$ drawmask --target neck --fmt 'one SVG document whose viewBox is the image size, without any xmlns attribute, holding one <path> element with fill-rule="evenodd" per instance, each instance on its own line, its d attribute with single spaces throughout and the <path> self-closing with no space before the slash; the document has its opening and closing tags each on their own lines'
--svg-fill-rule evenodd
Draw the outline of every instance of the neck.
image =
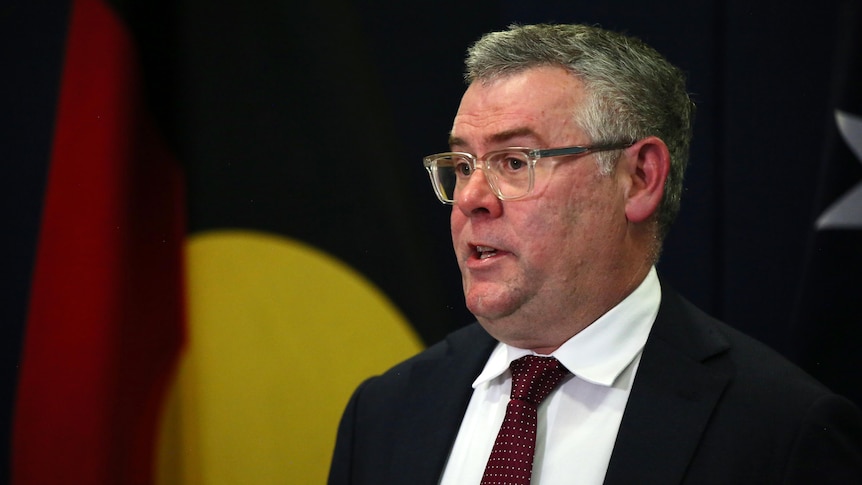
<svg viewBox="0 0 862 485">
<path fill-rule="evenodd" d="M 644 281 L 653 264 L 645 264 L 634 269 L 624 278 L 615 277 L 616 285 L 601 285 L 608 289 L 600 294 L 601 300 L 585 301 L 574 304 L 575 310 L 565 315 L 555 314 L 554 309 L 541 309 L 533 315 L 512 315 L 511 318 L 518 318 L 523 322 L 533 322 L 519 327 L 525 330 L 521 335 L 509 335 L 505 338 L 497 338 L 502 342 L 520 348 L 528 349 L 540 355 L 548 355 L 554 352 L 564 343 L 582 331 L 630 295 Z M 489 326 L 479 320 L 487 330 L 499 325 L 499 321 Z M 571 306 L 561 304 L 558 308 L 567 308 Z"/>
</svg>

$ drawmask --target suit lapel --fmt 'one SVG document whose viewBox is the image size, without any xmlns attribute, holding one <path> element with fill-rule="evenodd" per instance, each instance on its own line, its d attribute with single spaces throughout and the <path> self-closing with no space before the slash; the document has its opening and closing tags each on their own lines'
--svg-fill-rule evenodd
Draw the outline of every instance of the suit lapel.
<svg viewBox="0 0 862 485">
<path fill-rule="evenodd" d="M 399 418 L 400 422 L 396 429 L 403 430 L 402 434 L 395 437 L 397 444 L 392 457 L 391 483 L 403 483 L 413 485 L 436 484 L 439 480 L 472 393 L 472 383 L 483 367 L 496 342 L 475 323 L 473 328 L 449 340 L 449 350 L 444 357 L 418 362 L 411 370 L 405 403 L 405 411 Z"/>
<path fill-rule="evenodd" d="M 726 340 L 703 323 L 708 317 L 669 290 L 664 290 L 660 312 L 644 350 L 630 397 L 622 421 L 604 484 L 659 483 L 680 483 L 715 406 L 731 376 L 703 363 L 706 359 L 724 353 L 728 347 Z"/>
</svg>

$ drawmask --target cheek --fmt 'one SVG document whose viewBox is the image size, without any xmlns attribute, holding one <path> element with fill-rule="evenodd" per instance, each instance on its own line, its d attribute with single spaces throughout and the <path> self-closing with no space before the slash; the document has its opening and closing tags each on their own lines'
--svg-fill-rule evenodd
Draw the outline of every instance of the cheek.
<svg viewBox="0 0 862 485">
<path fill-rule="evenodd" d="M 452 210 L 450 214 L 450 229 L 454 240 L 456 238 L 456 234 L 460 232 L 463 228 L 466 222 L 466 217 L 454 206 L 452 206 Z"/>
<path fill-rule="evenodd" d="M 611 188 L 603 183 L 609 180 L 603 178 L 596 180 L 592 180 L 587 184 L 579 184 L 557 194 L 554 199 L 548 198 L 536 208 L 538 216 L 529 221 L 524 232 L 534 241 L 538 250 L 554 265 L 577 264 L 594 252 L 601 250 L 609 236 L 608 231 L 612 226 L 618 211 L 612 194 L 607 191 Z"/>
<path fill-rule="evenodd" d="M 462 252 L 464 247 L 462 238 L 467 237 L 464 233 L 467 227 L 469 221 L 467 217 L 462 214 L 457 208 L 453 206 L 453 210 L 450 216 L 450 232 L 452 247 L 459 266 L 462 264 L 465 256 Z"/>
<path fill-rule="evenodd" d="M 530 217 L 523 220 L 517 226 L 522 250 L 522 256 L 528 259 L 526 266 L 528 271 L 542 273 L 553 272 L 555 267 L 568 264 L 572 253 L 577 247 L 581 246 L 577 238 L 581 232 L 580 225 L 581 218 L 577 210 L 573 207 L 548 204 L 540 204 Z"/>
</svg>

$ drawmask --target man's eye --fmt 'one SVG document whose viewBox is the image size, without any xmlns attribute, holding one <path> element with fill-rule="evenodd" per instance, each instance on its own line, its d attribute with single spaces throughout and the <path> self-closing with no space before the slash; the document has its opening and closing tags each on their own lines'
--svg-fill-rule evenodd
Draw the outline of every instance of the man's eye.
<svg viewBox="0 0 862 485">
<path fill-rule="evenodd" d="M 458 163 L 455 167 L 455 172 L 460 176 L 467 176 L 471 175 L 472 171 L 471 166 L 467 163 L 462 163 Z"/>
<path fill-rule="evenodd" d="M 506 170 L 511 171 L 518 171 L 524 168 L 526 164 L 524 160 L 514 157 L 510 157 L 505 160 L 504 166 Z"/>
</svg>

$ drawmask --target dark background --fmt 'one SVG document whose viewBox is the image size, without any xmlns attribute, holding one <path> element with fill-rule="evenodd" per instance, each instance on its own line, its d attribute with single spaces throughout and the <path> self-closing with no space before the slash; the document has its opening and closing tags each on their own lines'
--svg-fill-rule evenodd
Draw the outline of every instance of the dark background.
<svg viewBox="0 0 862 485">
<path fill-rule="evenodd" d="M 420 162 L 423 155 L 445 150 L 448 131 L 464 87 L 461 75 L 464 50 L 483 33 L 512 23 L 573 22 L 596 24 L 643 38 L 689 74 L 689 89 L 699 108 L 680 218 L 668 238 L 659 269 L 662 278 L 707 311 L 778 349 L 838 390 L 859 400 L 860 313 L 856 301 L 835 307 L 826 301 L 833 293 L 861 297 L 858 231 L 838 245 L 851 253 L 837 274 L 815 272 L 826 247 L 812 225 L 823 208 L 862 178 L 862 169 L 835 135 L 833 110 L 838 107 L 862 116 L 858 84 L 847 79 L 859 70 L 860 2 L 832 0 L 805 3 L 751 0 L 642 2 L 502 1 L 224 1 L 126 1 L 113 3 L 137 40 L 150 106 L 184 166 L 188 183 L 189 234 L 230 227 L 272 232 L 309 242 L 343 259 L 374 281 L 394 300 L 428 343 L 472 319 L 464 308 L 458 271 L 450 249 L 447 208 L 436 201 Z M 12 402 L 51 139 L 69 9 L 67 1 L 4 0 L 0 8 L 0 146 L 2 162 L 3 255 L 2 353 L 4 406 Z M 841 177 L 823 167 L 841 159 Z"/>
</svg>

